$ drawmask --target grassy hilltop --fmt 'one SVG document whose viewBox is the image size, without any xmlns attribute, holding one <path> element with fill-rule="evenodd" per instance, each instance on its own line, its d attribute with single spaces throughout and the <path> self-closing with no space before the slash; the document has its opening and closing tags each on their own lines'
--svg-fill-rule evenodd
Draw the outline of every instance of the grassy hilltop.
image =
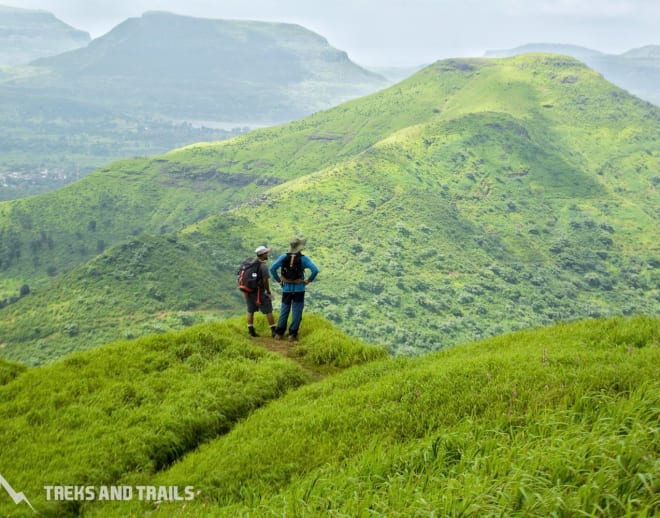
<svg viewBox="0 0 660 518">
<path fill-rule="evenodd" d="M 330 512 L 352 516 L 504 515 L 511 516 L 651 516 L 660 504 L 658 454 L 660 354 L 660 319 L 642 317 L 587 321 L 513 333 L 415 358 L 387 358 L 383 350 L 348 339 L 322 319 L 309 317 L 306 339 L 284 356 L 264 350 L 273 345 L 268 337 L 251 341 L 245 336 L 242 319 L 192 327 L 188 330 L 103 346 L 93 351 L 73 354 L 51 365 L 15 372 L 0 384 L 0 463 L 4 477 L 20 489 L 43 516 L 320 516 Z M 195 500 L 167 502 L 46 502 L 45 485 L 151 485 L 195 488 Z M 0 514 L 18 516 L 32 512 L 0 493 Z"/>
<path fill-rule="evenodd" d="M 70 350 L 93 347 L 110 339 L 168 329 L 245 310 L 234 287 L 236 264 L 264 241 L 282 252 L 293 233 L 310 237 L 308 253 L 323 270 L 310 290 L 309 310 L 322 314 L 353 335 L 386 344 L 392 353 L 413 354 L 479 338 L 564 320 L 615 315 L 659 314 L 660 258 L 657 236 L 660 151 L 660 109 L 629 95 L 570 57 L 533 54 L 507 59 L 442 60 L 393 87 L 290 124 L 261 130 L 224 142 L 193 145 L 159 157 L 115 163 L 60 192 L 0 205 L 2 289 L 16 295 L 26 283 L 31 292 L 1 310 L 3 356 L 33 364 L 51 360 Z"/>
</svg>

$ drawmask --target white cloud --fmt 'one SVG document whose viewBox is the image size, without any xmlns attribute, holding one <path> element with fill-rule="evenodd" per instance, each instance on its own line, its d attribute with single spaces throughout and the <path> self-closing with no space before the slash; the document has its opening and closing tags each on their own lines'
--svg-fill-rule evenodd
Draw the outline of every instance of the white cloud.
<svg viewBox="0 0 660 518">
<path fill-rule="evenodd" d="M 630 18 L 644 19 L 645 17 L 660 14 L 660 3 L 656 0 L 500 0 L 489 3 L 489 7 L 493 10 L 513 16 L 526 16 L 531 15 L 561 17 L 587 18 L 596 19 L 625 17 Z"/>
<path fill-rule="evenodd" d="M 640 3 L 638 3 L 622 0 L 546 0 L 541 3 L 540 7 L 540 11 L 549 15 L 606 18 L 613 17 L 628 16 L 637 12 L 640 8 Z"/>
</svg>

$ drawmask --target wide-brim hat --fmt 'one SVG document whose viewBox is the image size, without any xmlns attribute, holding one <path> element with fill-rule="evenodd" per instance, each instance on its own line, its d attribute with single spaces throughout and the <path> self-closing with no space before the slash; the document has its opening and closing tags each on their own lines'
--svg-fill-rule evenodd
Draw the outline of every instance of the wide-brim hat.
<svg viewBox="0 0 660 518">
<path fill-rule="evenodd" d="M 306 238 L 295 238 L 290 241 L 290 246 L 289 253 L 295 253 L 299 252 L 304 249 L 304 247 L 306 243 Z"/>
</svg>

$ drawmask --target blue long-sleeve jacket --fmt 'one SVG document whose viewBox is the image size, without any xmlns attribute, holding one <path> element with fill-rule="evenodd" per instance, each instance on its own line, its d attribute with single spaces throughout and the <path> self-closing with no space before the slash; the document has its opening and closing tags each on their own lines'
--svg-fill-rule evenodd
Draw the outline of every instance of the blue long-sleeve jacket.
<svg viewBox="0 0 660 518">
<path fill-rule="evenodd" d="M 319 272 L 319 268 L 307 256 L 303 255 L 301 259 L 302 260 L 303 274 L 303 280 L 304 278 L 304 270 L 310 270 L 311 272 L 306 281 L 312 282 L 315 279 Z M 287 257 L 287 254 L 283 254 L 270 266 L 270 271 L 271 275 L 276 282 L 280 283 L 281 279 L 278 272 L 282 264 Z M 293 283 L 289 282 L 283 282 L 283 292 L 300 292 L 305 291 L 306 283 L 302 282 Z"/>
</svg>

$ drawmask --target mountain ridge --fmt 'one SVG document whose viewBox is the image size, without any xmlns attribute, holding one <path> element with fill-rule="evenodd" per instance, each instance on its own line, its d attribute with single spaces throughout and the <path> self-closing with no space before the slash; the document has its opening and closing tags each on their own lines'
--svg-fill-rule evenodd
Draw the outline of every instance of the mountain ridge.
<svg viewBox="0 0 660 518">
<path fill-rule="evenodd" d="M 651 58 L 655 59 L 660 58 L 660 45 L 648 45 L 633 49 L 621 54 L 621 56 L 633 58 Z"/>
</svg>

